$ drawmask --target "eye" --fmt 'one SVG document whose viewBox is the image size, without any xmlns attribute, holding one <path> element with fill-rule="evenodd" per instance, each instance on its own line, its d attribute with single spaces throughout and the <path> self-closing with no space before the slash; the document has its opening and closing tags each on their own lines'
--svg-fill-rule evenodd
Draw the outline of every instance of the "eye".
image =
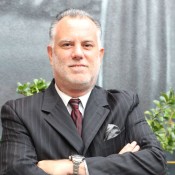
<svg viewBox="0 0 175 175">
<path fill-rule="evenodd" d="M 69 43 L 65 43 L 61 46 L 66 47 L 68 47 L 72 45 Z"/>
<path fill-rule="evenodd" d="M 90 44 L 86 44 L 85 47 L 92 47 L 92 45 Z"/>
<path fill-rule="evenodd" d="M 94 45 L 93 44 L 88 42 L 89 43 L 84 43 L 83 46 L 85 49 L 89 49 L 93 48 Z"/>
<path fill-rule="evenodd" d="M 64 49 L 67 49 L 71 47 L 72 47 L 73 44 L 70 42 L 64 42 L 59 45 Z"/>
</svg>

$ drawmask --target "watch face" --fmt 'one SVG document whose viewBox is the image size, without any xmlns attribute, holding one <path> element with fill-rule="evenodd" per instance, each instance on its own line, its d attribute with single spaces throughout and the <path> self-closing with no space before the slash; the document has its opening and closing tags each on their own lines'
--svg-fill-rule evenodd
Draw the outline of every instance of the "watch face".
<svg viewBox="0 0 175 175">
<path fill-rule="evenodd" d="M 84 156 L 78 155 L 71 155 L 75 158 L 82 158 Z"/>
<path fill-rule="evenodd" d="M 82 161 L 86 158 L 84 156 L 78 155 L 73 155 L 71 156 L 73 161 L 79 161 L 77 162 Z"/>
</svg>

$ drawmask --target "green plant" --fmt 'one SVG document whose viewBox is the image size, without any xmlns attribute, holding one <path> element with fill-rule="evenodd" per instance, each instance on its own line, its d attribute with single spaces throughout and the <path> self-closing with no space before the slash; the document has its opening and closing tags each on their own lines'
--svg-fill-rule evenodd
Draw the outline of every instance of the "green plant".
<svg viewBox="0 0 175 175">
<path fill-rule="evenodd" d="M 148 111 L 145 111 L 145 116 L 148 123 L 155 134 L 157 138 L 160 142 L 163 149 L 168 152 L 173 153 L 175 150 L 175 121 L 174 123 L 175 115 L 175 93 L 173 89 L 170 89 L 169 91 L 165 93 L 161 93 L 160 100 L 155 100 L 153 101 L 156 106 L 156 107 Z"/>
<path fill-rule="evenodd" d="M 37 93 L 45 89 L 49 86 L 50 82 L 46 82 L 44 79 L 40 78 L 41 79 L 34 79 L 32 83 L 29 82 L 22 84 L 19 82 L 17 84 L 17 93 L 21 94 L 25 96 L 30 96 L 34 94 L 35 93 Z"/>
</svg>

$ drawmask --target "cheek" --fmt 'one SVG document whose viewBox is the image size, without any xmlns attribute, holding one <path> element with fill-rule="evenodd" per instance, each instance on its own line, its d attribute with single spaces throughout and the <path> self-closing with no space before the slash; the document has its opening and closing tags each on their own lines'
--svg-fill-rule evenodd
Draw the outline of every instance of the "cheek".
<svg viewBox="0 0 175 175">
<path fill-rule="evenodd" d="M 66 60 L 65 56 L 63 57 L 62 55 L 56 56 L 58 55 L 54 55 L 53 62 L 53 63 L 55 67 L 65 65 L 66 64 Z"/>
<path fill-rule="evenodd" d="M 90 64 L 90 71 L 93 76 L 97 76 L 99 72 L 100 68 L 100 63 L 102 63 L 98 60 L 100 59 L 96 60 L 94 62 L 94 60 L 88 64 Z"/>
<path fill-rule="evenodd" d="M 94 57 L 91 61 L 90 65 L 91 64 L 96 70 L 99 66 L 100 68 L 101 63 L 101 59 L 98 57 Z"/>
<path fill-rule="evenodd" d="M 59 49 L 55 49 L 54 51 L 54 55 L 53 55 L 55 58 L 55 63 L 59 64 L 60 63 L 66 63 L 71 54 L 70 51 L 66 50 Z"/>
</svg>

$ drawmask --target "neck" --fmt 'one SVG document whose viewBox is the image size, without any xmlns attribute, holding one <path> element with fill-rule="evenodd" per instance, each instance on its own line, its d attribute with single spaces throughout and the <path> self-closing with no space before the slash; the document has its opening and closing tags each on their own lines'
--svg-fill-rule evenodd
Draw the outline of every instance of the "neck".
<svg viewBox="0 0 175 175">
<path fill-rule="evenodd" d="M 77 89 L 69 88 L 71 89 L 62 88 L 56 84 L 56 88 L 57 88 L 65 94 L 71 97 L 76 98 L 80 97 L 85 95 L 92 90 L 93 87 L 86 89 Z"/>
</svg>

